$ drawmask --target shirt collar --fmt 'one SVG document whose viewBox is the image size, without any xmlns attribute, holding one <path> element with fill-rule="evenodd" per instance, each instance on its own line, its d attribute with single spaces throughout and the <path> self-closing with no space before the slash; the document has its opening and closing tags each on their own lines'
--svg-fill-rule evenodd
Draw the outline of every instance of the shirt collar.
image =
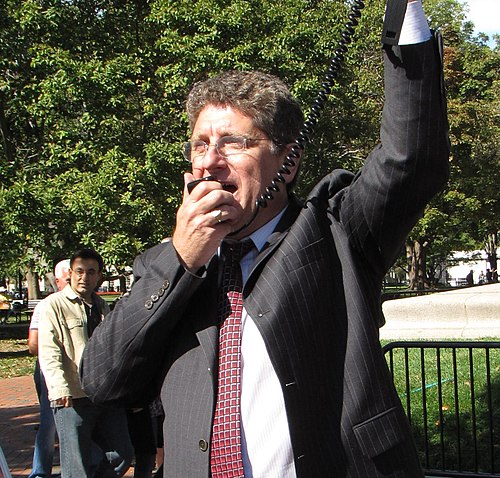
<svg viewBox="0 0 500 478">
<path fill-rule="evenodd" d="M 285 207 L 273 218 L 265 224 L 260 228 L 252 233 L 248 238 L 252 240 L 258 252 L 261 252 L 269 237 L 272 234 L 283 215 L 287 207 Z"/>
<path fill-rule="evenodd" d="M 241 239 L 241 241 L 248 240 L 252 240 L 255 246 L 254 254 L 253 257 L 255 257 L 264 247 L 269 237 L 274 231 L 276 227 L 283 215 L 287 207 L 285 206 L 277 215 L 250 235 L 245 237 Z M 219 257 L 221 253 L 221 249 L 219 245 L 218 253 Z M 252 256 L 252 253 L 247 256 Z"/>
<path fill-rule="evenodd" d="M 72 301 L 78 301 L 84 303 L 85 303 L 85 300 L 78 293 L 73 290 L 70 284 L 67 284 L 61 292 L 67 298 Z M 94 297 L 94 293 L 92 293 L 92 298 Z M 94 301 L 91 302 L 94 303 Z"/>
</svg>

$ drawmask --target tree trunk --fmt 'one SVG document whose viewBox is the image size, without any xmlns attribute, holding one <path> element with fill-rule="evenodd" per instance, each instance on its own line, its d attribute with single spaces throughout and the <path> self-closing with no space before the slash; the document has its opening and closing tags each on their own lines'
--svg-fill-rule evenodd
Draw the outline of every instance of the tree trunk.
<svg viewBox="0 0 500 478">
<path fill-rule="evenodd" d="M 126 292 L 126 278 L 124 274 L 120 274 L 119 279 L 120 287 L 120 291 L 122 294 Z"/>
<path fill-rule="evenodd" d="M 485 244 L 485 251 L 487 255 L 487 259 L 490 265 L 491 270 L 497 270 L 497 257 L 498 237 L 498 233 L 492 233 L 487 236 Z"/>
<path fill-rule="evenodd" d="M 420 241 L 406 241 L 406 248 L 408 264 L 409 285 L 409 289 L 414 290 L 423 290 L 429 287 L 426 275 L 426 254 L 425 247 Z"/>
<path fill-rule="evenodd" d="M 28 290 L 28 299 L 40 299 L 41 295 L 39 286 L 38 275 L 35 271 L 28 270 L 26 274 L 26 278 Z"/>
<path fill-rule="evenodd" d="M 57 283 L 53 272 L 49 272 L 45 274 L 45 280 L 46 286 L 49 286 L 52 290 L 50 291 L 49 289 L 49 292 L 53 292 L 58 291 Z M 45 290 L 47 291 L 47 287 Z"/>
<path fill-rule="evenodd" d="M 11 141 L 11 135 L 9 129 L 8 122 L 5 115 L 5 94 L 2 92 L 0 92 L 0 132 L 2 139 L 3 147 L 5 155 L 5 159 L 10 163 L 14 161 L 14 155 L 12 146 Z"/>
</svg>

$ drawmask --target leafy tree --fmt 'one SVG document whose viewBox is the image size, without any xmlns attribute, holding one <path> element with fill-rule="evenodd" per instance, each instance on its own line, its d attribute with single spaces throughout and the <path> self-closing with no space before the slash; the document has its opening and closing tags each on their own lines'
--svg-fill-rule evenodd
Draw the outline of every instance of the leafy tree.
<svg viewBox="0 0 500 478">
<path fill-rule="evenodd" d="M 282 76 L 305 105 L 313 99 L 326 65 L 335 48 L 347 6 L 327 2 L 293 1 L 268 2 L 236 1 L 120 1 L 10 0 L 3 6 L 0 114 L 4 156 L 1 161 L 2 187 L 0 191 L 2 247 L 10 252 L 0 259 L 4 270 L 20 267 L 25 271 L 44 273 L 58 259 L 84 244 L 94 246 L 119 273 L 143 247 L 152 245 L 171 232 L 181 192 L 181 171 L 185 168 L 177 148 L 188 132 L 182 105 L 192 83 L 227 68 L 259 68 Z M 357 151 L 357 160 L 363 156 L 364 140 L 357 135 L 361 128 L 373 137 L 373 103 L 379 102 L 380 88 L 375 88 L 378 97 L 359 100 L 357 93 L 373 86 L 371 79 L 357 85 L 353 59 L 335 88 L 334 97 L 321 122 L 304 174 L 303 191 L 338 157 L 352 159 L 349 151 Z M 352 52 L 365 58 L 365 66 L 372 62 L 375 37 L 367 34 Z M 369 31 L 369 22 L 364 19 L 360 28 Z M 332 123 L 332 116 L 344 119 Z M 36 294 L 34 279 L 31 296 Z"/>
<path fill-rule="evenodd" d="M 103 252 L 105 259 L 119 271 L 152 239 L 160 240 L 166 212 L 172 212 L 174 204 L 168 201 L 169 190 L 177 189 L 161 176 L 165 162 L 151 146 L 146 147 L 145 131 L 148 119 L 144 112 L 148 99 L 142 86 L 150 65 L 140 56 L 148 37 L 141 27 L 148 10 L 142 2 L 50 1 L 11 2 L 5 5 L 3 39 L 0 115 L 5 158 L 1 163 L 2 181 L 0 204 L 5 212 L 2 218 L 2 248 L 11 254 L 2 258 L 3 267 L 13 268 L 13 260 L 27 272 L 43 272 L 52 267 L 52 262 L 83 245 L 90 245 Z M 36 280 L 32 280 L 31 296 L 37 296 Z"/>
<path fill-rule="evenodd" d="M 178 149 L 188 132 L 183 106 L 191 84 L 226 69 L 259 69 L 279 75 L 290 87 L 307 112 L 318 91 L 329 62 L 336 49 L 350 5 L 343 2 L 300 0 L 149 0 L 7 0 L 0 7 L 0 129 L 2 136 L 0 204 L 0 246 L 5 253 L 0 259 L 2 271 L 13 276 L 18 268 L 33 275 L 46 272 L 54 262 L 83 245 L 95 247 L 120 275 L 138 252 L 171 234 L 182 191 L 182 171 L 186 168 Z M 454 147 L 452 186 L 432 204 L 411 239 L 426 245 L 427 257 L 446 256 L 446 249 L 475 241 L 494 230 L 497 204 L 493 194 L 493 170 L 498 164 L 498 127 L 495 112 L 495 70 L 498 66 L 498 50 L 487 50 L 481 39 L 472 38 L 472 26 L 464 22 L 463 11 L 456 0 L 428 0 L 433 23 L 445 30 L 447 41 L 447 74 L 450 92 L 450 114 Z M 383 99 L 380 33 L 384 5 L 380 2 L 368 2 L 352 43 L 303 163 L 298 192 L 303 197 L 314 183 L 334 166 L 355 170 L 377 141 Z M 470 216 L 470 229 L 477 228 L 477 234 L 459 232 Z M 489 175 L 490 182 L 473 180 L 478 173 Z M 471 121 L 480 113 L 483 124 Z"/>
<path fill-rule="evenodd" d="M 451 177 L 446 190 L 434 200 L 407 240 L 406 247 L 411 288 L 427 288 L 436 281 L 435 273 L 439 266 L 446 263 L 453 251 L 476 249 L 490 237 L 496 237 L 498 226 L 499 203 L 497 197 L 496 172 L 499 166 L 499 134 L 498 111 L 499 106 L 498 85 L 500 58 L 498 47 L 492 50 L 486 45 L 483 37 L 473 38 L 473 24 L 466 22 L 463 6 L 455 0 L 435 0 L 425 7 L 430 11 L 431 23 L 442 31 L 445 44 L 444 64 L 448 98 L 448 115 L 450 124 L 451 156 Z M 497 249 L 493 245 L 492 252 Z"/>
</svg>

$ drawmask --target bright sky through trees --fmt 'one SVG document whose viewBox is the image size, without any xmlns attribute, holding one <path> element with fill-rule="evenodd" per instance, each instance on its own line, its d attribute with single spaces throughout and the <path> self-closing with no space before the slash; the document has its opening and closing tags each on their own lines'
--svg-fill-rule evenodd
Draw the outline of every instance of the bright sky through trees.
<svg viewBox="0 0 500 478">
<path fill-rule="evenodd" d="M 475 32 L 476 34 L 480 32 L 487 34 L 490 38 L 489 46 L 493 47 L 494 43 L 492 37 L 493 34 L 500 34 L 500 0 L 459 0 L 464 4 L 468 5 L 468 10 L 467 18 L 475 24 Z"/>
</svg>

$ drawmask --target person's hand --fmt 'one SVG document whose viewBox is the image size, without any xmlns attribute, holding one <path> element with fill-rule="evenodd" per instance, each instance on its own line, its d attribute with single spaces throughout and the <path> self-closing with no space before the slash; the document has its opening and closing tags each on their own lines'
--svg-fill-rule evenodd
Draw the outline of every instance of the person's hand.
<svg viewBox="0 0 500 478">
<path fill-rule="evenodd" d="M 224 190 L 222 185 L 216 181 L 201 181 L 189 195 L 186 184 L 199 178 L 190 173 L 185 173 L 184 178 L 185 184 L 183 201 L 177 212 L 175 229 L 172 239 L 173 245 L 184 267 L 191 272 L 197 272 L 202 266 L 206 264 L 215 253 L 222 239 L 232 231 L 232 224 L 242 213 L 241 207 L 230 192 Z"/>
<path fill-rule="evenodd" d="M 62 407 L 69 408 L 73 406 L 72 399 L 72 397 L 70 396 L 66 396 L 57 399 L 52 402 L 56 407 Z"/>
</svg>

